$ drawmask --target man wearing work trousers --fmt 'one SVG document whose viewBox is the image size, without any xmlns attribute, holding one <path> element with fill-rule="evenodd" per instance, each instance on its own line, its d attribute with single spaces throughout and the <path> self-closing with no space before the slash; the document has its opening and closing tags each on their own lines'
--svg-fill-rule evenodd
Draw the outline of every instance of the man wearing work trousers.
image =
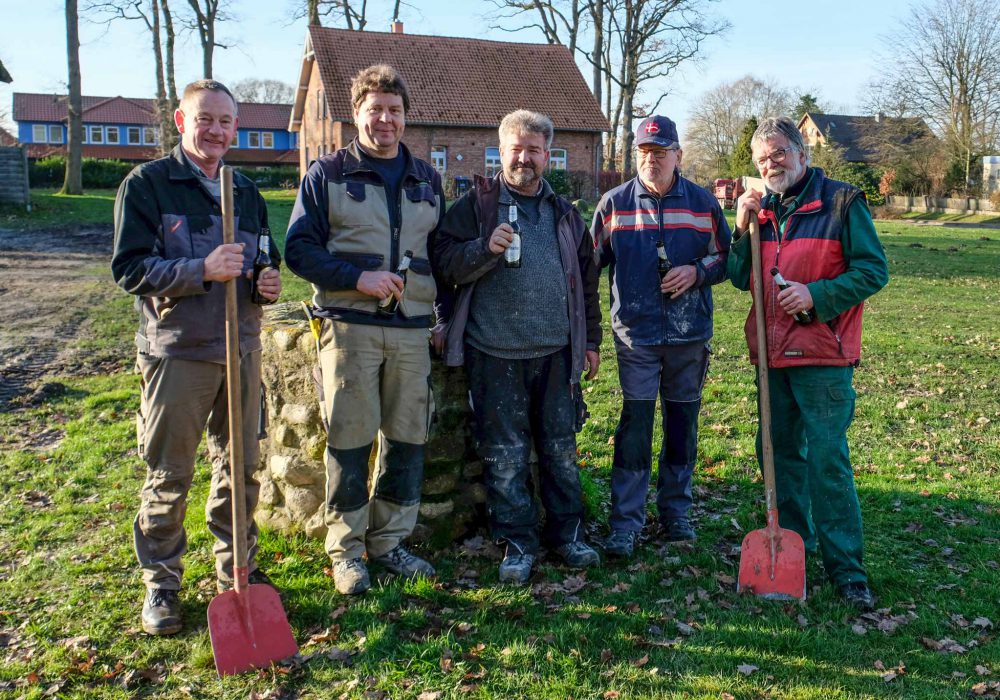
<svg viewBox="0 0 1000 700">
<path fill-rule="evenodd" d="M 423 476 L 424 449 L 433 408 L 430 384 L 429 328 L 433 323 L 436 288 L 427 249 L 445 208 L 440 176 L 429 164 L 411 155 L 401 141 L 410 100 L 403 76 L 387 65 L 374 65 L 357 73 L 350 89 L 358 136 L 347 146 L 310 164 L 292 213 L 285 247 L 289 268 L 313 284 L 315 313 L 323 319 L 320 356 L 329 428 L 327 447 L 326 550 L 332 560 L 335 587 L 342 594 L 360 594 L 371 586 L 363 555 L 398 576 L 434 575 L 434 568 L 402 545 L 416 524 Z M 394 314 L 379 313 L 378 303 L 392 295 L 400 301 Z M 405 281 L 395 273 L 406 250 L 413 253 Z M 375 470 L 369 487 L 369 458 L 376 437 L 380 438 Z"/>
<path fill-rule="evenodd" d="M 713 325 L 713 303 L 711 286 L 724 280 L 731 233 L 715 197 L 679 174 L 682 155 L 674 122 L 662 115 L 644 118 L 636 130 L 637 177 L 606 193 L 596 209 L 591 230 L 601 267 L 609 267 L 612 320 L 623 398 L 622 412 L 615 435 L 612 470 L 610 532 L 604 547 L 609 556 L 630 557 L 645 522 L 646 498 L 651 472 L 651 450 L 657 397 L 661 403 L 663 438 L 658 464 L 657 511 L 667 542 L 685 542 L 696 538 L 688 516 L 692 503 L 691 483 L 697 452 L 697 428 L 702 390 L 708 366 Z"/>
<path fill-rule="evenodd" d="M 445 363 L 466 368 L 475 423 L 477 448 L 485 468 L 490 529 L 495 540 L 506 544 L 506 554 L 499 568 L 499 581 L 523 585 L 529 580 L 541 540 L 570 567 L 581 568 L 599 564 L 599 556 L 584 540 L 582 495 L 576 452 L 576 433 L 582 425 L 583 406 L 579 383 L 585 368 L 591 380 L 598 371 L 601 333 L 597 270 L 593 263 L 592 244 L 584 223 L 570 203 L 555 194 L 544 178 L 554 131 L 551 119 L 541 114 L 520 109 L 505 116 L 498 128 L 502 171 L 492 178 L 481 178 L 448 212 L 435 245 L 437 263 L 445 280 L 459 289 L 447 336 Z M 533 446 L 538 457 L 540 497 L 545 509 L 545 526 L 540 539 L 529 461 Z M 508 217 L 516 211 L 520 240 L 519 267 L 507 266 L 504 255 L 515 236 Z"/>
<path fill-rule="evenodd" d="M 260 307 L 250 302 L 250 278 L 258 231 L 267 225 L 266 205 L 252 181 L 237 172 L 234 176 L 235 243 L 223 245 L 219 168 L 237 130 L 237 106 L 228 88 L 215 80 L 200 80 L 186 86 L 174 119 L 182 140 L 169 156 L 136 167 L 120 185 L 115 206 L 115 236 L 112 270 L 117 284 L 135 296 L 141 322 L 136 337 L 142 393 L 138 422 L 138 445 L 148 469 L 134 526 L 135 546 L 147 592 L 142 612 L 142 627 L 148 634 L 176 634 L 182 626 L 179 598 L 186 541 L 183 525 L 187 495 L 193 479 L 196 452 L 205 427 L 213 474 L 206 509 L 209 530 L 216 538 L 214 550 L 219 591 L 231 587 L 233 568 L 225 326 L 225 282 L 237 278 L 246 509 L 252 517 L 260 488 L 253 476 L 259 461 L 257 429 L 260 406 Z M 250 583 L 271 583 L 256 567 L 257 529 L 251 516 L 248 523 Z M 261 274 L 259 289 L 267 299 L 277 299 L 281 286 L 277 269 L 270 269 Z"/>
<path fill-rule="evenodd" d="M 763 119 L 751 140 L 753 158 L 766 186 L 766 194 L 751 189 L 737 200 L 737 238 L 727 265 L 732 283 L 742 291 L 750 288 L 751 261 L 749 236 L 743 236 L 752 215 L 758 218 L 761 231 L 762 281 L 768 344 L 768 374 L 779 524 L 800 534 L 809 553 L 820 551 L 826 572 L 846 602 L 861 609 L 873 609 L 876 603 L 862 562 L 863 546 L 862 520 L 849 454 L 847 431 L 855 413 L 853 373 L 860 360 L 863 302 L 888 283 L 887 261 L 862 192 L 855 186 L 828 178 L 821 169 L 810 167 L 803 140 L 793 121 L 783 117 Z M 757 363 L 757 336 L 753 306 L 744 326 L 752 361 Z M 769 272 L 775 266 L 790 286 L 780 291 Z"/>
</svg>

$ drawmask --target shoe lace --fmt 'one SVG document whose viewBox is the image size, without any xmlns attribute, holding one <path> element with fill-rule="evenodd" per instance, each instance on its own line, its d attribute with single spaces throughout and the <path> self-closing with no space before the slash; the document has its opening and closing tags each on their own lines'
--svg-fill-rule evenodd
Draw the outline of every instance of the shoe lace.
<svg viewBox="0 0 1000 700">
<path fill-rule="evenodd" d="M 624 546 L 632 543 L 635 537 L 635 534 L 626 530 L 616 530 L 611 533 L 609 540 L 611 544 L 618 546 Z"/>
<path fill-rule="evenodd" d="M 364 568 L 360 558 L 356 558 L 349 560 L 338 562 L 338 566 L 346 573 L 352 571 L 360 571 Z"/>
<path fill-rule="evenodd" d="M 388 556 L 397 566 L 406 567 L 413 565 L 417 557 L 401 545 L 399 545 L 389 552 Z"/>
<path fill-rule="evenodd" d="M 178 597 L 177 591 L 162 589 L 155 589 L 150 596 L 150 607 L 168 606 L 177 601 Z"/>
</svg>

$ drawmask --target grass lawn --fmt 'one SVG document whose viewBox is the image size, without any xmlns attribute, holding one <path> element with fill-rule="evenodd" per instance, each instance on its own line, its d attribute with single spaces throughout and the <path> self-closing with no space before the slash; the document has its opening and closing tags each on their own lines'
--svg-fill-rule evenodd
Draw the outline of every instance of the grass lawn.
<svg viewBox="0 0 1000 700">
<path fill-rule="evenodd" d="M 762 487 L 753 455 L 755 423 L 753 376 L 741 331 L 749 299 L 726 283 L 716 288 L 716 340 L 703 404 L 696 484 L 697 545 L 672 548 L 648 541 L 632 563 L 607 565 L 581 576 L 546 562 L 529 589 L 497 585 L 496 563 L 467 549 L 432 553 L 440 580 L 383 583 L 359 599 L 334 593 L 321 543 L 265 531 L 259 560 L 283 590 L 303 659 L 289 666 L 219 681 L 214 673 L 204 610 L 215 592 L 211 545 L 203 514 L 209 468 L 202 454 L 187 519 L 189 550 L 183 597 L 188 626 L 176 638 L 146 638 L 137 625 L 143 590 L 131 550 L 131 525 L 143 472 L 133 436 L 139 384 L 130 373 L 60 380 L 44 403 L 0 416 L 0 444 L 17 435 L 64 431 L 57 447 L 3 450 L 0 465 L 0 697 L 156 698 L 777 698 L 834 700 L 876 697 L 927 699 L 1000 696 L 1000 367 L 1000 237 L 987 230 L 920 227 L 900 222 L 877 223 L 890 262 L 892 281 L 867 307 L 863 365 L 857 370 L 858 411 L 850 436 L 866 529 L 867 565 L 883 609 L 860 617 L 839 603 L 816 561 L 808 564 L 809 599 L 802 605 L 767 602 L 734 593 L 739 544 L 746 531 L 763 526 Z M 612 437 L 622 401 L 609 332 L 599 378 L 585 387 L 592 416 L 579 438 L 589 508 L 597 521 L 606 520 Z M 90 309 L 96 329 L 88 341 L 96 352 L 129 336 L 122 305 Z M 273 230 L 280 243 L 295 193 L 268 192 Z M 53 217 L 76 217 L 63 198 L 38 194 L 35 201 Z M 306 298 L 307 286 L 286 276 L 286 299 Z M 42 225 L 17 219 L 0 218 L 0 226 Z M 81 208 L 111 206 L 99 199 L 79 201 Z"/>
</svg>

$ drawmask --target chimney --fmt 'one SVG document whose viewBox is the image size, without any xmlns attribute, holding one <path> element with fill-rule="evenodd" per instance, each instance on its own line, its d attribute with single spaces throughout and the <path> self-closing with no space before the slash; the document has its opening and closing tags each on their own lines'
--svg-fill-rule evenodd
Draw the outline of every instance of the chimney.
<svg viewBox="0 0 1000 700">
<path fill-rule="evenodd" d="M 402 21 L 398 20 L 393 20 L 390 27 L 391 33 L 396 34 L 404 34 L 404 25 Z"/>
</svg>

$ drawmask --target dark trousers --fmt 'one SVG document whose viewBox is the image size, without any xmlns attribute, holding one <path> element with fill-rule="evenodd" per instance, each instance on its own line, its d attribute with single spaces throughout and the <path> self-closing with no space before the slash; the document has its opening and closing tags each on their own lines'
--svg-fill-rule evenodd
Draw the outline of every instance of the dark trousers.
<svg viewBox="0 0 1000 700">
<path fill-rule="evenodd" d="M 856 395 L 852 385 L 854 367 L 804 366 L 768 370 L 771 408 L 771 429 L 774 452 L 777 504 L 779 512 L 779 524 L 800 534 L 808 551 L 819 549 L 828 576 L 837 585 L 868 580 L 863 564 L 863 542 L 862 519 L 848 448 L 847 431 L 854 417 Z M 757 448 L 759 458 L 761 447 L 758 429 Z"/>
<path fill-rule="evenodd" d="M 538 516 L 529 464 L 532 445 L 538 457 L 541 501 L 547 515 L 542 539 L 549 548 L 583 539 L 583 506 L 576 455 L 574 386 L 570 384 L 570 347 L 543 357 L 519 360 L 497 358 L 467 345 L 465 358 L 479 454 L 484 466 L 491 533 L 495 540 L 504 541 L 523 553 L 535 553 L 539 547 Z"/>
<path fill-rule="evenodd" d="M 708 365 L 709 349 L 705 342 L 666 346 L 628 346 L 616 341 L 616 351 L 624 399 L 622 412 L 615 436 L 611 486 L 612 506 L 609 522 L 612 530 L 640 531 L 645 523 L 646 498 L 651 474 L 651 453 L 656 402 L 658 396 L 661 402 L 663 439 L 658 461 L 657 508 L 661 521 L 686 517 L 692 503 L 691 483 L 697 452 L 697 425 L 703 387 Z"/>
</svg>

